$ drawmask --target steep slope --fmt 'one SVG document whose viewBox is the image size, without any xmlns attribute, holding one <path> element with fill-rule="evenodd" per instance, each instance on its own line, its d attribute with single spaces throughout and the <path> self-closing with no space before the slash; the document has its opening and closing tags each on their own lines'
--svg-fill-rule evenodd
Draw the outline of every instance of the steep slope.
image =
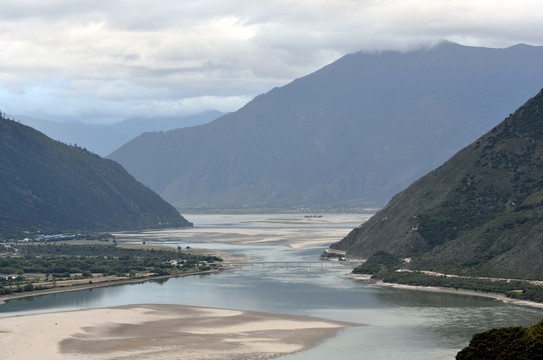
<svg viewBox="0 0 543 360">
<path fill-rule="evenodd" d="M 436 270 L 451 273 L 538 279 L 543 279 L 543 162 L 543 90 L 492 130 L 454 156 L 439 168 L 429 173 L 395 196 L 388 205 L 338 243 L 331 245 L 333 249 L 345 250 L 351 256 L 366 258 L 379 251 L 383 251 L 398 257 L 413 257 L 410 267 L 414 269 Z"/>
<path fill-rule="evenodd" d="M 348 55 L 316 72 L 256 98 L 240 110 L 205 125 L 162 133 L 143 134 L 110 155 L 138 179 L 177 206 L 206 204 L 210 206 L 274 206 L 333 203 L 352 200 L 364 205 L 383 205 L 396 193 L 490 129 L 537 91 L 543 81 L 543 47 L 520 45 L 505 49 L 473 48 L 450 43 L 444 43 L 432 48 L 409 52 L 359 53 Z"/>
<path fill-rule="evenodd" d="M 186 226 L 191 225 L 174 208 L 149 189 L 137 181 L 118 164 L 111 160 L 106 160 L 85 150 L 57 142 L 31 128 L 0 116 L 0 236 L 18 236 L 24 231 L 34 232 L 39 230 L 43 232 L 60 231 L 103 231 Z"/>
</svg>

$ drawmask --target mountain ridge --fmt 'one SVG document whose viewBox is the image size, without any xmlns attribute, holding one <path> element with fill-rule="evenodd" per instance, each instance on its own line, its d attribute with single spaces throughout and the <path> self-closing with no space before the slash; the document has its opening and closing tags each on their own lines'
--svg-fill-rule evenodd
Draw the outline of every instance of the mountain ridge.
<svg viewBox="0 0 543 360">
<path fill-rule="evenodd" d="M 138 179 L 178 207 L 206 205 L 210 207 L 247 206 L 272 206 L 281 207 L 338 203 L 355 200 L 360 206 L 382 206 L 396 193 L 496 125 L 496 119 L 503 118 L 537 90 L 543 81 L 543 47 L 515 47 L 504 49 L 473 48 L 454 44 L 442 44 L 437 47 L 404 53 L 394 52 L 349 54 L 313 73 L 258 96 L 241 109 L 202 126 L 161 133 L 144 134 L 115 151 L 109 157 L 121 163 Z"/>
</svg>

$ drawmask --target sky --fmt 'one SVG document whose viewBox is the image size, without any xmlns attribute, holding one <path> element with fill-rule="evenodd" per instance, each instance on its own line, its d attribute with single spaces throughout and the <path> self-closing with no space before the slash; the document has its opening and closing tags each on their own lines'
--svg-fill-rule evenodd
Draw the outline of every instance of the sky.
<svg viewBox="0 0 543 360">
<path fill-rule="evenodd" d="M 543 10 L 540 0 L 173 0 L 0 0 L 0 110 L 11 116 L 27 116 L 59 121 L 80 121 L 88 123 L 111 123 L 133 117 L 180 117 L 214 109 L 225 112 L 235 111 L 258 95 L 315 71 L 346 54 L 359 51 L 410 50 L 430 46 L 444 40 L 471 46 L 506 47 L 519 43 L 543 46 Z"/>
</svg>

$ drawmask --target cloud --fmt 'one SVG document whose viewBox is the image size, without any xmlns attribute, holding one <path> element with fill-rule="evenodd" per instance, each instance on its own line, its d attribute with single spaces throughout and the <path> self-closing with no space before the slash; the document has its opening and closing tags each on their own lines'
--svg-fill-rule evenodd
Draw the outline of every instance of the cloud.
<svg viewBox="0 0 543 360">
<path fill-rule="evenodd" d="M 0 14 L 0 107 L 8 113 L 29 115 L 29 111 L 63 119 L 89 114 L 88 121 L 116 121 L 135 113 L 159 111 L 182 114 L 221 105 L 223 111 L 232 111 L 254 96 L 316 70 L 345 54 L 361 50 L 374 51 L 389 49 L 408 50 L 445 39 L 468 45 L 504 47 L 521 42 L 537 45 L 543 45 L 543 26 L 539 1 L 473 0 L 444 1 L 426 0 L 272 0 L 264 2 L 244 0 L 165 0 L 154 2 L 139 0 L 111 0 L 106 2 L 94 0 L 4 0 Z"/>
</svg>

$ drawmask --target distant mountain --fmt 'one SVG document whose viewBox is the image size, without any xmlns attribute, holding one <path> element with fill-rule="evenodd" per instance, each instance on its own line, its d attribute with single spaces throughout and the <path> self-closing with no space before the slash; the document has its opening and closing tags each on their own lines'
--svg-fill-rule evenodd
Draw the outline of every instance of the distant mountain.
<svg viewBox="0 0 543 360">
<path fill-rule="evenodd" d="M 314 204 L 334 204 L 348 201 L 352 204 L 382 206 L 396 193 L 490 129 L 539 89 L 543 81 L 543 47 L 519 45 L 504 49 L 466 47 L 451 43 L 443 43 L 432 48 L 409 52 L 356 53 L 346 56 L 316 72 L 256 98 L 241 109 L 205 125 L 162 133 L 147 133 L 131 141 L 110 155 L 138 179 L 176 206 L 284 206 Z"/>
<path fill-rule="evenodd" d="M 81 122 L 59 122 L 20 116 L 15 116 L 15 119 L 42 132 L 53 139 L 69 144 L 76 144 L 102 156 L 106 156 L 133 138 L 140 135 L 145 132 L 154 131 L 166 131 L 174 129 L 199 125 L 207 123 L 225 114 L 217 111 L 209 111 L 200 114 L 183 117 L 149 118 L 132 118 L 117 123 L 106 125 L 100 125 L 88 124 Z"/>
<path fill-rule="evenodd" d="M 208 123 L 226 114 L 218 111 L 217 111 L 208 111 L 194 115 L 179 117 L 144 118 L 132 118 L 110 125 L 110 127 L 127 136 L 131 139 L 140 135 L 145 132 L 162 131 L 169 131 L 169 130 L 195 126 Z M 108 153 L 108 154 L 122 145 L 122 144 Z"/>
<path fill-rule="evenodd" d="M 29 127 L 0 116 L 0 190 L 0 236 L 17 236 L 26 231 L 33 233 L 41 230 L 42 233 L 62 231 L 106 231 L 153 228 L 180 227 L 192 225 L 170 205 L 149 189 L 137 181 L 118 164 L 111 160 L 107 160 L 80 148 L 60 143 Z"/>
<path fill-rule="evenodd" d="M 347 251 L 348 256 L 367 258 L 379 252 L 384 252 L 400 258 L 413 258 L 407 266 L 413 269 L 431 270 L 453 274 L 532 279 L 543 279 L 543 90 L 489 132 L 451 158 L 441 166 L 415 182 L 405 190 L 394 196 L 388 205 L 338 243 L 331 245 L 332 249 Z"/>
<path fill-rule="evenodd" d="M 99 155 L 104 156 L 113 150 L 117 148 L 132 138 L 111 127 L 106 125 L 89 125 L 82 122 L 69 121 L 67 122 L 60 122 L 14 115 L 14 119 L 39 131 L 51 138 L 70 145 L 76 145 L 87 149 Z"/>
</svg>

